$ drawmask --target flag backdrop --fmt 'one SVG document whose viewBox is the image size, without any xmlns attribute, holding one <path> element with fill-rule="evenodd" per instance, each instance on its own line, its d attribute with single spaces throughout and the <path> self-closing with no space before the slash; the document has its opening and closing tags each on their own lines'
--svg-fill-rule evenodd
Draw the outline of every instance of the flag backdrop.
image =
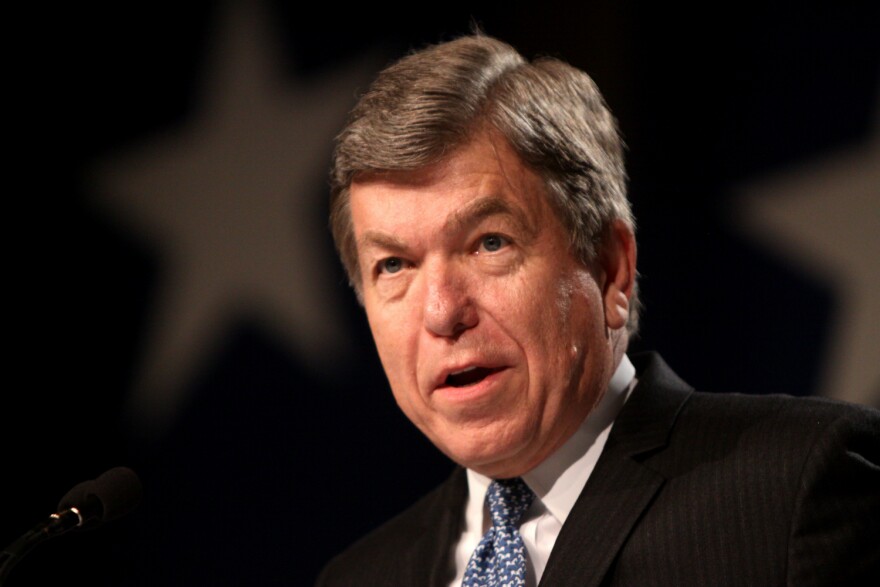
<svg viewBox="0 0 880 587">
<path fill-rule="evenodd" d="M 636 349 L 657 349 L 685 379 L 705 390 L 828 396 L 880 406 L 880 282 L 880 160 L 878 130 L 878 10 L 868 1 L 840 7 L 721 1 L 702 13 L 663 2 L 448 3 L 403 10 L 364 5 L 348 12 L 337 5 L 298 6 L 280 2 L 134 2 L 110 8 L 73 6 L 13 17 L 6 23 L 17 34 L 7 78 L 9 143 L 7 186 L 8 336 L 2 430 L 4 449 L 2 540 L 6 545 L 50 513 L 69 487 L 117 465 L 131 466 L 143 477 L 145 499 L 134 513 L 101 529 L 48 541 L 15 568 L 8 586 L 46 584 L 66 576 L 93 585 L 309 585 L 325 559 L 420 496 L 448 474 L 451 465 L 397 412 L 360 310 L 346 285 L 326 227 L 327 170 L 332 140 L 357 95 L 378 69 L 413 48 L 452 38 L 476 26 L 515 45 L 527 56 L 556 55 L 591 73 L 605 94 L 627 140 L 631 195 L 638 223 L 640 284 L 646 308 Z"/>
</svg>

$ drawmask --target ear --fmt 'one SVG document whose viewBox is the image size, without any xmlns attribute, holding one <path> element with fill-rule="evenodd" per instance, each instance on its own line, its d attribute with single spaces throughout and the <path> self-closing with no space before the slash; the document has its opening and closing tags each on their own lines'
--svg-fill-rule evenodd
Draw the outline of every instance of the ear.
<svg viewBox="0 0 880 587">
<path fill-rule="evenodd" d="M 600 255 L 600 262 L 604 273 L 603 296 L 606 324 L 609 329 L 616 330 L 623 328 L 627 324 L 630 307 L 630 301 L 635 285 L 637 252 L 635 238 L 632 230 L 622 221 L 616 219 L 610 228 Z"/>
</svg>

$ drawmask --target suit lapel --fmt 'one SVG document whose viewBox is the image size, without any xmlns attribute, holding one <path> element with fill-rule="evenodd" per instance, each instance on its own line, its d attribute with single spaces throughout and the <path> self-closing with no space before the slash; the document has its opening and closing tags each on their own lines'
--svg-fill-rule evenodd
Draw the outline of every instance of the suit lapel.
<svg viewBox="0 0 880 587">
<path fill-rule="evenodd" d="M 463 515 L 467 493 L 467 483 L 464 469 L 457 467 L 436 496 L 426 508 L 413 528 L 411 547 L 397 554 L 400 558 L 394 564 L 400 571 L 400 583 L 404 585 L 428 585 L 434 587 L 446 587 L 452 579 L 451 556 L 453 545 L 462 532 Z"/>
<path fill-rule="evenodd" d="M 650 451 L 660 450 L 665 446 L 679 411 L 693 390 L 677 377 L 656 354 L 632 358 L 637 367 L 639 383 L 616 420 L 601 457 L 563 527 L 554 547 L 541 581 L 541 586 L 573 585 L 595 587 L 601 583 L 635 524 L 665 481 L 662 475 L 641 464 L 638 457 Z"/>
</svg>

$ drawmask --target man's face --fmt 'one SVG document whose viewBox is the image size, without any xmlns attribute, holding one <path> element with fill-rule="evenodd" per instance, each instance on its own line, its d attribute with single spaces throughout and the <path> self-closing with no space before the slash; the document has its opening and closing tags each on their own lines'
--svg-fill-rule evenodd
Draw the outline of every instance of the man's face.
<svg viewBox="0 0 880 587">
<path fill-rule="evenodd" d="M 565 230 L 549 204 L 542 180 L 522 163 L 503 138 L 485 133 L 438 164 L 420 171 L 377 174 L 357 180 L 351 187 L 351 212 L 357 246 L 365 308 L 378 351 L 397 402 L 406 415 L 441 450 L 459 464 L 496 478 L 520 475 L 536 466 L 570 437 L 603 394 L 613 370 L 614 359 L 606 322 L 607 276 L 603 268 L 587 268 L 572 255 Z"/>
</svg>

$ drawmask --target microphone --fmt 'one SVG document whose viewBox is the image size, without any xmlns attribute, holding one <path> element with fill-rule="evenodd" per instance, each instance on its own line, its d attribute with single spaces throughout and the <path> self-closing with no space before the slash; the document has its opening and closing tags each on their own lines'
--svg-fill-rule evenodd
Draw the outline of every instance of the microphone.
<svg viewBox="0 0 880 587">
<path fill-rule="evenodd" d="M 36 546 L 49 538 L 60 535 L 74 529 L 89 529 L 131 512 L 138 504 L 142 496 L 142 486 L 137 474 L 129 468 L 117 467 L 107 471 L 95 479 L 79 483 L 69 490 L 59 502 L 58 510 L 6 548 L 0 556 L 0 587 L 4 583 L 14 565 Z"/>
<path fill-rule="evenodd" d="M 62 516 L 67 512 L 75 513 L 76 521 L 75 527 L 91 528 L 131 512 L 138 504 L 142 496 L 142 486 L 136 473 L 127 467 L 117 467 L 106 472 L 93 480 L 79 483 L 68 491 L 60 501 L 58 507 L 59 513 L 49 517 Z"/>
</svg>

